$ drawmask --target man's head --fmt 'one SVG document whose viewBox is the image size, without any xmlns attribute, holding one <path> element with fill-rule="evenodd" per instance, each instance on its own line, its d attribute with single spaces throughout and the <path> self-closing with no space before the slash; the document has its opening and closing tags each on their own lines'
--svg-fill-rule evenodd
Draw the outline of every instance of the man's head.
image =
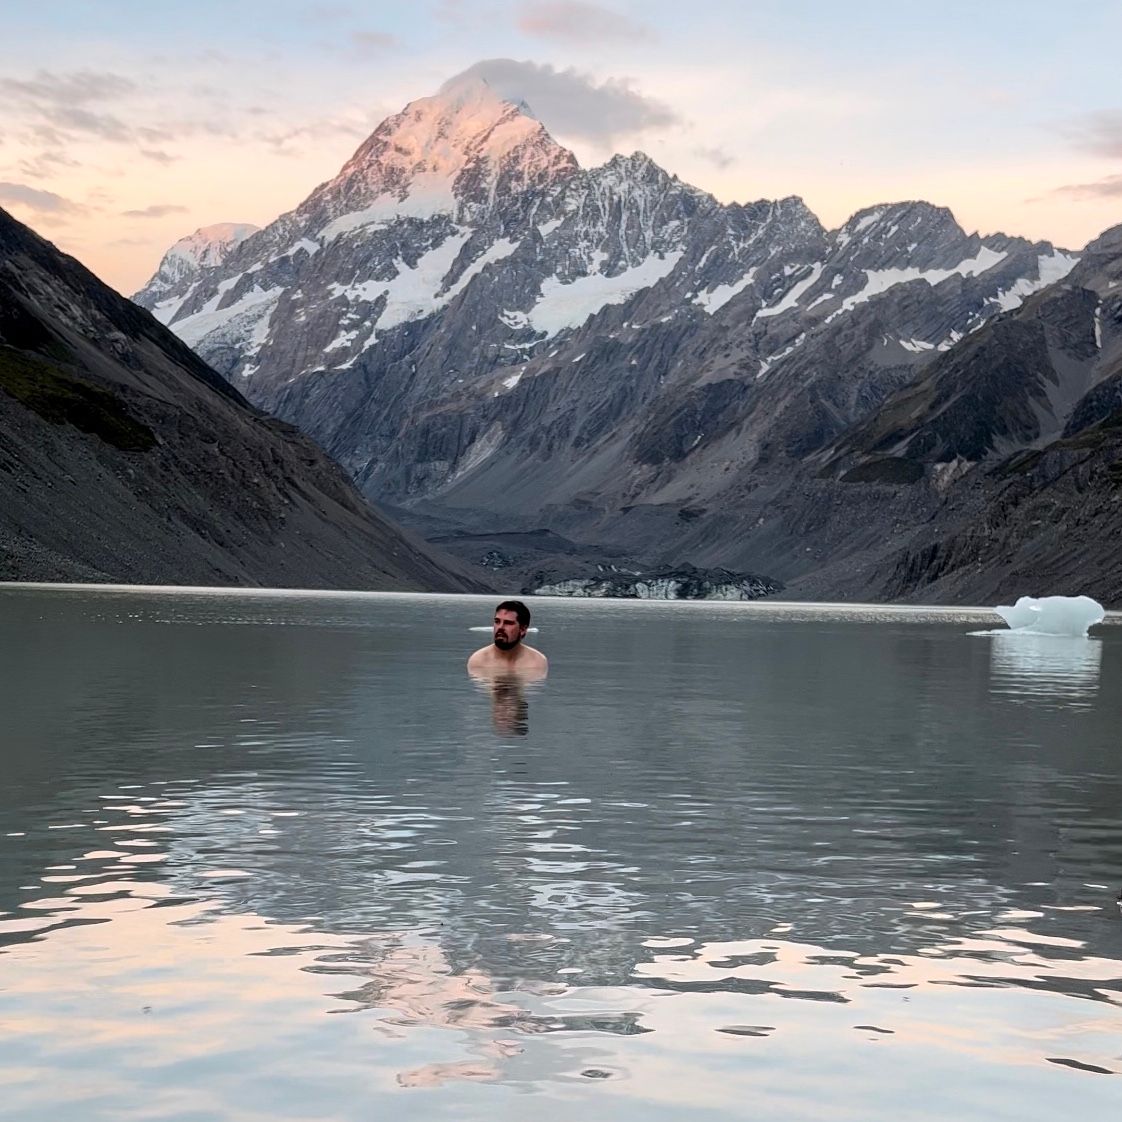
<svg viewBox="0 0 1122 1122">
<path fill-rule="evenodd" d="M 527 631 L 531 618 L 529 609 L 520 601 L 512 600 L 500 603 L 495 610 L 493 625 L 493 640 L 495 646 L 504 651 L 511 650 L 521 642 Z"/>
</svg>

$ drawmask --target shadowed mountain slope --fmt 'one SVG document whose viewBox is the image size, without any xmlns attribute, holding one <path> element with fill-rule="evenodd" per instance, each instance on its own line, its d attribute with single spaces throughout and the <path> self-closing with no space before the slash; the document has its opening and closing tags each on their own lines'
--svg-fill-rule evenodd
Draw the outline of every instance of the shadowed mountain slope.
<svg viewBox="0 0 1122 1122">
<path fill-rule="evenodd" d="M 231 386 L 146 312 L 118 296 L 77 263 L 0 210 L 0 578 L 363 589 L 484 590 L 480 582 L 369 507 L 336 464 L 290 425 L 258 413 Z"/>
</svg>

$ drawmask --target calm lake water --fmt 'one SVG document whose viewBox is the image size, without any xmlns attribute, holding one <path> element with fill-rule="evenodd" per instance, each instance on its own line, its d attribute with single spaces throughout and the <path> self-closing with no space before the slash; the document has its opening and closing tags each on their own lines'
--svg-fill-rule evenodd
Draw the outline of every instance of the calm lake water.
<svg viewBox="0 0 1122 1122">
<path fill-rule="evenodd" d="M 38 1122 L 158 1119 L 162 1122 L 413 1119 L 970 1120 L 1120 1117 L 1122 1083 L 1122 627 L 1099 627 L 1089 641 L 970 634 L 998 622 L 984 613 L 756 605 L 530 601 L 552 676 L 522 693 L 472 685 L 462 667 L 490 619 L 492 598 L 7 588 L 0 588 L 0 761 L 0 1117 Z"/>
</svg>

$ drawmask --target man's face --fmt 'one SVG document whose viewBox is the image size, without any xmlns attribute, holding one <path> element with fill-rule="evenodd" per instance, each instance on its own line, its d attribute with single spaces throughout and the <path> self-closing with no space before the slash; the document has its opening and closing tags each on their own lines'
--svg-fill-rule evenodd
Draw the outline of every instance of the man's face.
<svg viewBox="0 0 1122 1122">
<path fill-rule="evenodd" d="M 501 610 L 495 613 L 493 625 L 493 640 L 495 646 L 504 651 L 512 649 L 520 643 L 527 630 L 519 625 L 516 612 L 508 610 Z"/>
</svg>

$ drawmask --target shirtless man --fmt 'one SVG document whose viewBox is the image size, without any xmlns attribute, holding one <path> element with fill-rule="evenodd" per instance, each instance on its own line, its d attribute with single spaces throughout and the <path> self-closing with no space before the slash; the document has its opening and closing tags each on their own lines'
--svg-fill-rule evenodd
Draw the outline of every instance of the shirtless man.
<svg viewBox="0 0 1122 1122">
<path fill-rule="evenodd" d="M 493 643 L 475 652 L 468 660 L 467 667 L 469 674 L 482 677 L 515 676 L 525 679 L 545 678 L 549 662 L 541 652 L 523 643 L 530 621 L 530 610 L 520 601 L 511 600 L 500 603 L 495 610 L 493 625 Z"/>
</svg>

